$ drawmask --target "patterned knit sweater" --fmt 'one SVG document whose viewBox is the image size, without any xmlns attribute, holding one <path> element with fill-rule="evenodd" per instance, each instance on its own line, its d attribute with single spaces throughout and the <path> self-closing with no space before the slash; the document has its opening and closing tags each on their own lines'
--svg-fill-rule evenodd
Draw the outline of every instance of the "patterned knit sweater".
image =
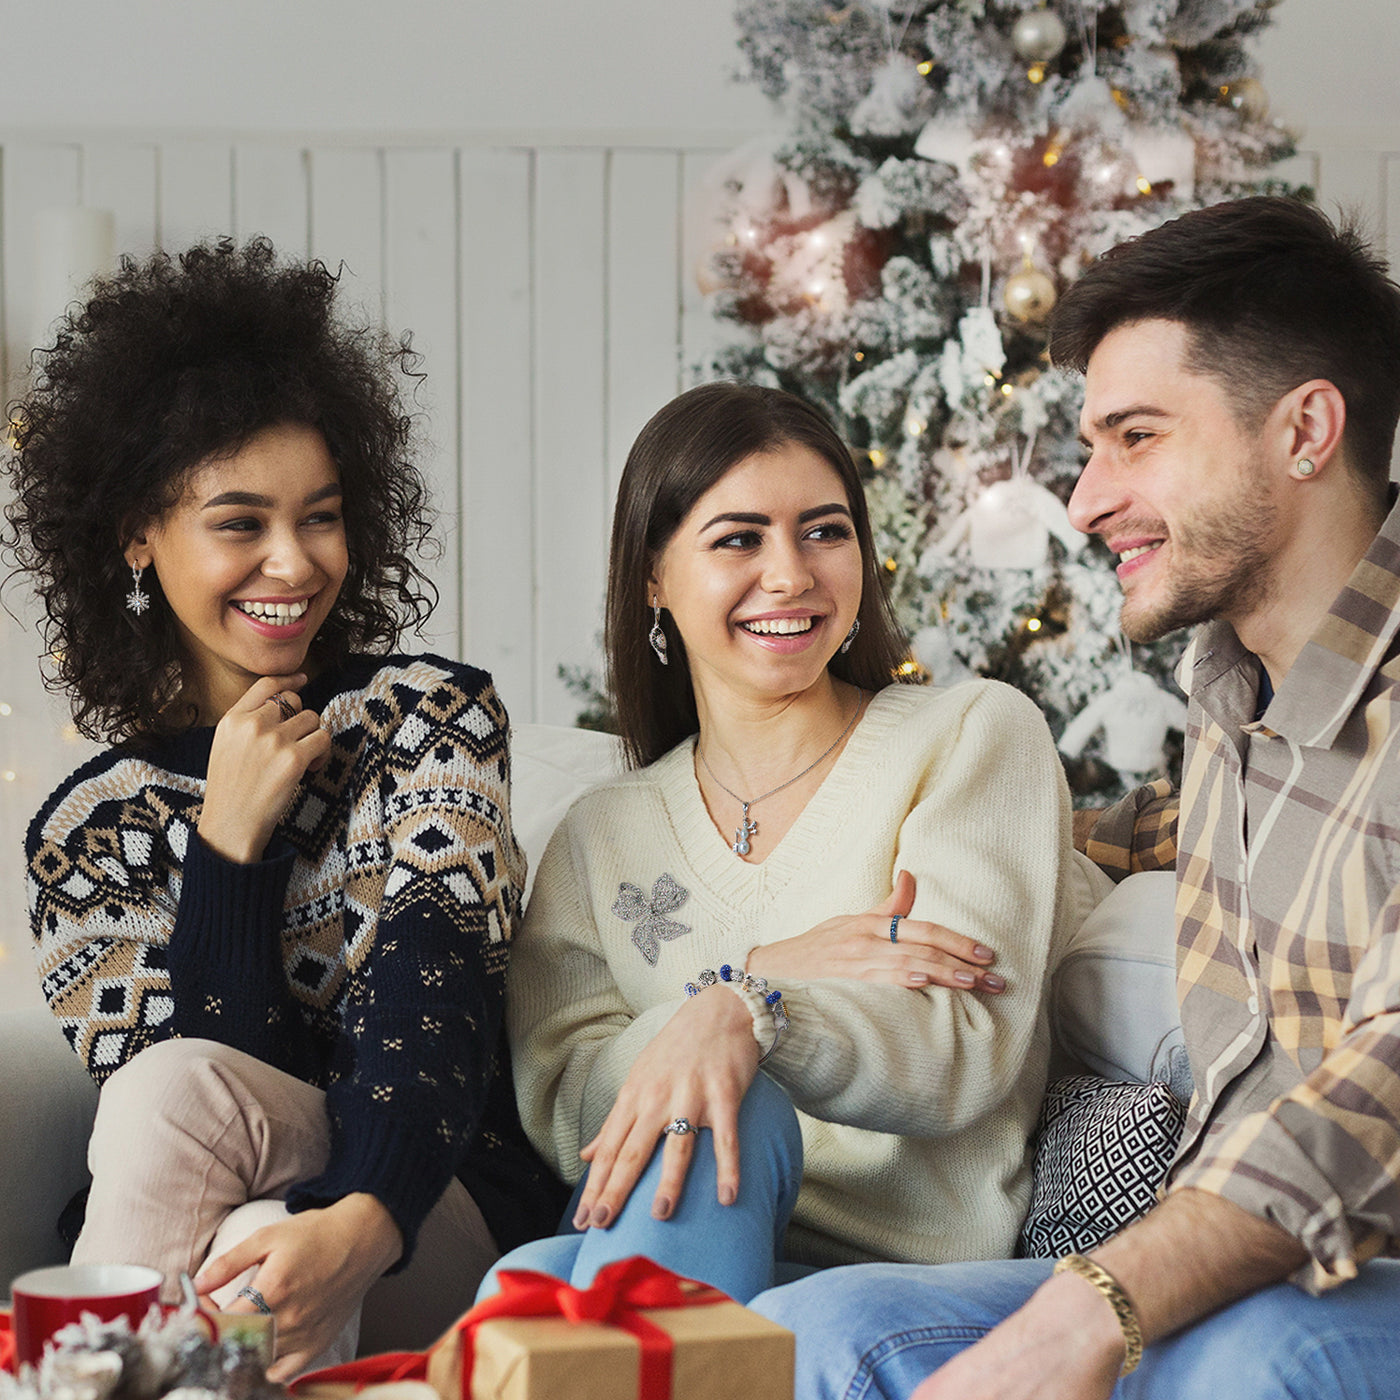
<svg viewBox="0 0 1400 1400">
<path fill-rule="evenodd" d="M 995 682 L 976 682 L 941 691 L 895 684 L 876 695 L 827 777 L 775 849 L 758 865 L 738 860 L 710 818 L 696 781 L 692 739 L 648 767 L 596 787 L 576 801 L 547 848 L 512 959 L 509 1016 L 520 1112 L 534 1143 L 565 1177 L 580 1176 L 579 1149 L 596 1133 L 636 1057 L 683 1001 L 683 984 L 705 968 L 741 964 L 750 948 L 798 935 L 833 915 L 866 911 L 889 896 L 895 871 L 908 870 L 917 881 L 913 917 L 937 921 L 994 948 L 1009 990 L 995 997 L 933 987 L 918 991 L 857 980 L 776 979 L 792 1020 L 764 1067 L 798 1108 L 806 1155 L 802 1188 L 785 1245 L 788 1258 L 821 1265 L 883 1259 L 934 1262 L 1010 1256 L 1030 1195 L 1027 1142 L 1034 1129 L 1047 1066 L 1049 973 L 1067 939 L 1111 884 L 1071 848 L 1069 798 L 1058 757 L 1041 713 L 1022 694 Z M 754 1033 L 765 1050 L 773 1039 L 771 1016 L 755 1009 Z"/>
<path fill-rule="evenodd" d="M 519 910 L 525 861 L 510 831 L 507 719 L 486 673 L 436 656 L 357 657 L 306 686 L 302 697 L 334 738 L 329 761 L 306 775 L 260 862 L 242 865 L 219 858 L 197 836 L 213 728 L 107 750 L 63 782 L 32 821 L 27 842 L 31 916 L 43 991 L 72 1046 L 99 1083 L 147 1045 L 167 1037 L 203 1037 L 235 1047 L 326 1091 L 332 1147 L 323 1173 L 292 1188 L 287 1203 L 294 1212 L 365 1190 L 385 1203 L 403 1234 L 407 1263 L 420 1224 L 454 1173 L 463 1177 L 502 1247 L 550 1229 L 558 1196 L 520 1132 L 501 1038 L 507 948 Z"/>
</svg>

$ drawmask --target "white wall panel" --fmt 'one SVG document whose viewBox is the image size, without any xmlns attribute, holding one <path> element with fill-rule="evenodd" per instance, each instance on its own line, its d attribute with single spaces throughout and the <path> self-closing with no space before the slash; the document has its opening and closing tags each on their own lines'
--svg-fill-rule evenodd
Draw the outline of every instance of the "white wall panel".
<svg viewBox="0 0 1400 1400">
<path fill-rule="evenodd" d="M 679 309 L 681 173 L 679 155 L 669 152 L 614 152 L 609 161 L 607 247 L 607 411 L 605 448 L 608 501 L 612 503 L 630 443 L 651 415 L 678 392 L 680 381 Z"/>
<path fill-rule="evenodd" d="M 176 253 L 198 242 L 233 233 L 234 155 L 227 143 L 177 140 L 160 144 L 158 237 L 163 248 Z"/>
<path fill-rule="evenodd" d="M 491 672 L 513 720 L 525 723 L 536 715 L 535 635 L 538 593 L 535 523 L 532 260 L 534 156 L 526 150 L 463 151 L 460 158 L 460 226 L 462 463 L 461 538 L 463 590 L 463 656 Z"/>
<path fill-rule="evenodd" d="M 79 147 L 71 144 L 16 144 L 6 145 L 3 155 L 3 245 L 5 371 L 6 400 L 17 390 L 28 363 L 29 354 L 44 328 L 65 309 L 61 306 L 39 307 L 35 299 L 37 249 L 35 215 L 44 208 L 80 203 L 81 164 Z"/>
<path fill-rule="evenodd" d="M 343 305 L 359 308 L 370 322 L 384 324 L 384 154 L 376 148 L 335 148 L 312 150 L 309 155 L 311 255 L 324 261 L 332 271 L 340 271 L 339 298 Z"/>
<path fill-rule="evenodd" d="M 426 380 L 419 381 L 416 397 L 427 441 L 421 463 L 438 511 L 437 535 L 443 553 L 423 565 L 440 590 L 439 604 L 423 633 L 429 645 L 453 655 L 460 654 L 460 485 L 458 472 L 459 434 L 457 356 L 457 207 L 455 153 L 448 149 L 389 151 L 385 158 L 385 300 L 387 324 L 394 332 L 411 331 L 414 348 L 423 355 Z"/>
<path fill-rule="evenodd" d="M 714 248 L 714 226 L 706 217 L 705 203 L 716 196 L 708 192 L 710 170 L 723 153 L 719 150 L 686 151 L 682 156 L 681 171 L 683 206 L 681 218 L 680 297 L 681 366 L 684 385 L 688 386 L 695 381 L 694 368 L 714 346 L 733 335 L 733 326 L 721 326 L 712 315 L 697 278 L 698 270 Z"/>
<path fill-rule="evenodd" d="M 81 202 L 90 207 L 111 209 L 115 217 L 114 243 L 117 256 L 129 254 L 139 259 L 145 258 L 156 246 L 157 219 L 158 157 L 154 144 L 131 144 L 103 141 L 83 144 L 81 165 Z"/>
<path fill-rule="evenodd" d="M 307 257 L 309 246 L 308 160 L 303 149 L 275 144 L 248 144 L 235 147 L 233 198 L 234 231 L 241 242 L 258 234 L 270 238 L 279 252 L 291 257 Z"/>
<path fill-rule="evenodd" d="M 605 154 L 591 151 L 543 151 L 536 159 L 534 364 L 536 470 L 536 557 L 538 562 L 539 622 L 535 640 L 539 719 L 549 723 L 570 724 L 579 707 L 556 676 L 559 665 L 598 665 L 609 507 L 605 455 L 606 415 L 605 384 Z"/>
</svg>

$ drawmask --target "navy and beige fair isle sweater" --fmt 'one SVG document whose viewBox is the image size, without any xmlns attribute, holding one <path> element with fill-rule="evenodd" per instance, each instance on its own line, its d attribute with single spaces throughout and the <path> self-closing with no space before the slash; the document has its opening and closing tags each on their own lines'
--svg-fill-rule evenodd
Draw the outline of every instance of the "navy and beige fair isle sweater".
<svg viewBox="0 0 1400 1400">
<path fill-rule="evenodd" d="M 291 1210 L 326 1205 L 356 1190 L 372 1193 L 386 1205 L 404 1235 L 406 1264 L 420 1224 L 454 1173 L 468 1186 L 502 1249 L 554 1229 L 563 1191 L 529 1149 L 516 1115 L 502 1031 L 507 949 L 519 912 L 525 861 L 510 831 L 507 717 L 485 672 L 434 656 L 357 657 L 310 682 L 301 695 L 334 739 L 328 763 L 305 777 L 260 862 L 240 866 L 215 855 L 197 836 L 213 728 L 109 750 L 82 767 L 51 795 L 30 826 L 27 844 L 31 918 L 44 994 L 74 1049 L 98 1083 L 149 1044 L 168 1037 L 203 1037 L 236 1047 L 326 1091 L 333 1145 L 324 1171 L 288 1193 Z"/>
</svg>

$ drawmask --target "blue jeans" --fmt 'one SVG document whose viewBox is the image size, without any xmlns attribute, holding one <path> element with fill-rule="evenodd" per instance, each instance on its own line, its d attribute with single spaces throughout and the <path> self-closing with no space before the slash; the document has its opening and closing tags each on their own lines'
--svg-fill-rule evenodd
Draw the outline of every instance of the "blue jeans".
<svg viewBox="0 0 1400 1400">
<path fill-rule="evenodd" d="M 1266 1289 L 1147 1349 L 1138 1369 L 1114 1388 L 1117 1400 L 1400 1400 L 1400 1260 L 1367 1263 L 1357 1279 L 1317 1299 L 1286 1283 Z M 828 1270 L 755 1298 L 753 1308 L 797 1333 L 797 1396 L 802 1400 L 905 1400 L 922 1380 L 1020 1306 L 1050 1273 L 1052 1261 L 1017 1260 L 935 1266 L 863 1265 Z"/>
<path fill-rule="evenodd" d="M 659 1146 L 615 1222 L 607 1228 L 575 1232 L 568 1223 L 583 1185 L 570 1205 L 562 1234 L 524 1244 L 501 1259 L 484 1280 L 478 1298 L 497 1292 L 495 1271 L 502 1268 L 532 1269 L 569 1280 L 575 1287 L 587 1287 L 603 1264 L 641 1254 L 684 1276 L 708 1283 L 742 1302 L 803 1270 L 798 1266 L 778 1265 L 783 1237 L 797 1197 L 802 1173 L 802 1139 L 794 1110 L 784 1092 L 760 1072 L 745 1097 L 739 1114 L 740 1186 L 736 1202 L 721 1207 L 716 1198 L 716 1166 L 711 1131 L 702 1128 L 696 1136 L 691 1164 L 679 1202 L 668 1221 L 651 1218 L 651 1202 L 659 1184 L 662 1154 Z"/>
</svg>

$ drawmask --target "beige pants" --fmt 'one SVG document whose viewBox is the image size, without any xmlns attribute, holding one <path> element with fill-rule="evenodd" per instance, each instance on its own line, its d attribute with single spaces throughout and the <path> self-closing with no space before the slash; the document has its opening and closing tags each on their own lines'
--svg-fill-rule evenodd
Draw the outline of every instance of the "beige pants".
<svg viewBox="0 0 1400 1400">
<path fill-rule="evenodd" d="M 74 1262 L 140 1263 L 161 1270 L 169 1286 L 264 1225 L 287 1216 L 282 1199 L 293 1184 L 319 1174 L 330 1150 L 325 1093 L 238 1050 L 208 1040 L 178 1039 L 155 1044 L 110 1076 L 102 1088 L 88 1155 L 93 1180 L 84 1227 L 72 1253 Z M 413 1258 L 407 1269 L 377 1281 L 333 1348 L 316 1360 L 319 1366 L 346 1360 L 359 1353 L 426 1347 L 472 1304 L 477 1285 L 499 1254 L 476 1204 L 455 1178 L 422 1225 Z M 224 1305 L 251 1276 L 251 1272 L 218 1291 L 214 1300 Z"/>
</svg>

